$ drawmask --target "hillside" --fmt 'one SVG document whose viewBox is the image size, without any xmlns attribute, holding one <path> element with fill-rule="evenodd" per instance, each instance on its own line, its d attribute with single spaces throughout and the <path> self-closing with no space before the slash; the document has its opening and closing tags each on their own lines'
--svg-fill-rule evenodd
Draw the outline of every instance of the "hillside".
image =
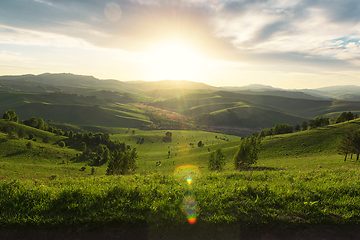
<svg viewBox="0 0 360 240">
<path fill-rule="evenodd" d="M 176 167 L 186 164 L 192 164 L 200 167 L 204 172 L 208 172 L 207 165 L 208 153 L 222 147 L 226 155 L 227 163 L 224 169 L 233 170 L 233 157 L 237 150 L 241 137 L 198 131 L 172 130 L 172 142 L 163 142 L 166 131 L 161 130 L 149 131 L 144 131 L 136 129 L 117 128 L 116 133 L 110 136 L 111 140 L 123 142 L 137 149 L 138 156 L 139 172 L 148 172 L 171 173 Z M 280 166 L 303 166 L 307 168 L 320 165 L 329 168 L 333 164 L 338 165 L 342 163 L 343 157 L 337 155 L 337 149 L 343 134 L 350 126 L 360 129 L 360 119 L 345 123 L 330 125 L 326 127 L 289 134 L 266 137 L 263 141 L 258 163 L 254 167 L 278 168 Z M 74 158 L 79 148 L 78 143 L 71 141 L 66 137 L 46 132 L 20 124 L 0 120 L 0 130 L 3 126 L 11 124 L 15 138 L 10 138 L 0 131 L 0 161 L 11 162 L 12 166 L 19 164 L 35 164 L 39 166 L 59 163 L 59 159 L 64 160 L 63 156 L 70 155 L 69 159 Z M 26 147 L 26 143 L 29 142 L 28 138 L 18 139 L 17 132 L 19 128 L 25 128 L 27 135 L 31 132 L 35 135 L 36 142 L 32 141 L 34 146 L 30 152 Z M 65 141 L 67 148 L 61 148 L 57 146 L 59 141 Z M 43 143 L 41 139 L 45 135 L 49 136 L 50 143 Z M 106 165 L 99 167 L 99 173 L 105 173 Z M 198 147 L 199 140 L 203 143 L 204 147 Z M 7 176 L 6 172 L 2 172 L 2 178 Z M 138 142 L 143 138 L 143 144 Z M 317 161 L 310 160 L 317 157 Z M 92 162 L 83 162 L 85 165 Z M 76 163 L 80 161 L 71 161 Z M 59 169 L 55 171 L 63 171 Z"/>
<path fill-rule="evenodd" d="M 344 111 L 349 111 L 360 114 L 360 103 L 357 98 L 349 93 L 350 101 L 327 99 L 312 96 L 304 91 L 288 91 L 260 85 L 251 85 L 247 87 L 217 88 L 201 83 L 186 81 L 173 81 L 167 80 L 150 82 L 142 81 L 122 82 L 115 80 L 100 80 L 91 76 L 85 76 L 70 74 L 52 74 L 46 73 L 38 75 L 0 76 L 0 83 L 1 99 L 0 111 L 4 112 L 9 109 L 15 109 L 21 119 L 29 118 L 35 115 L 46 120 L 50 119 L 56 122 L 85 126 L 114 127 L 138 127 L 146 125 L 148 129 L 161 128 L 171 128 L 179 123 L 161 125 L 161 123 L 153 123 L 146 111 L 170 117 L 174 112 L 181 115 L 178 119 L 182 121 L 193 129 L 197 126 L 202 129 L 215 129 L 222 132 L 248 136 L 251 132 L 272 127 L 277 123 L 284 123 L 295 125 L 316 117 L 325 115 L 330 117 L 339 114 Z M 323 91 L 345 91 L 344 89 L 330 88 Z M 168 114 L 163 115 L 162 110 L 167 110 Z M 217 91 L 224 88 L 229 91 Z M 143 110 L 139 109 L 143 105 Z M 151 106 L 156 108 L 147 108 Z"/>
<path fill-rule="evenodd" d="M 0 99 L 1 103 L 0 108 L 0 113 L 14 108 L 21 121 L 36 116 L 42 118 L 46 121 L 51 120 L 55 122 L 59 122 L 73 124 L 82 126 L 86 125 L 90 125 L 110 127 L 140 127 L 141 125 L 151 123 L 147 117 L 143 115 L 143 111 L 135 107 L 128 105 L 102 99 L 92 96 L 84 97 L 71 94 L 49 93 L 34 93 L 12 92 L 1 92 Z"/>
<path fill-rule="evenodd" d="M 166 131 L 146 131 L 123 129 L 121 133 L 111 136 L 112 140 L 121 141 L 125 140 L 138 151 L 139 174 L 124 176 L 104 176 L 107 165 L 92 167 L 92 161 L 82 159 L 77 145 L 68 138 L 18 124 L 0 120 L 0 126 L 9 125 L 15 128 L 13 137 L 0 132 L 0 212 L 2 229 L 20 229 L 77 228 L 107 226 L 119 226 L 132 227 L 141 225 L 151 229 L 175 227 L 183 228 L 187 226 L 187 218 L 180 214 L 179 205 L 183 210 L 185 201 L 189 195 L 197 208 L 197 224 L 190 227 L 194 229 L 205 225 L 209 228 L 241 226 L 253 227 L 258 230 L 264 226 L 277 227 L 298 226 L 303 227 L 322 224 L 343 225 L 359 224 L 359 164 L 353 160 L 343 161 L 343 156 L 336 155 L 334 151 L 344 131 L 350 124 L 360 129 L 360 120 L 292 134 L 280 135 L 263 140 L 263 148 L 257 164 L 250 169 L 242 171 L 234 171 L 232 158 L 237 150 L 240 141 L 239 137 L 196 131 L 172 131 L 172 142 L 162 141 Z M 221 147 L 226 155 L 227 163 L 223 172 L 209 172 L 207 165 L 208 153 Z M 16 133 L 17 128 L 25 128 L 27 133 L 33 132 L 37 141 L 17 138 Z M 40 141 L 45 134 L 50 138 L 49 144 Z M 195 144 L 200 140 L 205 143 L 205 147 L 199 147 Z M 59 141 L 66 141 L 66 148 L 59 147 Z M 135 142 L 140 138 L 146 139 L 141 145 Z M 240 238 L 232 235 L 231 240 Z M 31 141 L 32 147 L 26 147 Z M 192 182 L 189 187 L 189 175 Z"/>
<path fill-rule="evenodd" d="M 205 93 L 189 94 L 185 96 L 161 101 L 157 101 L 150 105 L 170 110 L 193 117 L 203 114 L 211 114 L 215 115 L 219 112 L 230 109 L 242 107 L 264 109 L 271 111 L 274 111 L 274 119 L 278 113 L 283 116 L 287 114 L 292 121 L 288 121 L 286 116 L 282 122 L 292 124 L 296 121 L 296 117 L 298 118 L 297 123 L 301 123 L 305 119 L 310 119 L 318 116 L 345 111 L 360 112 L 360 102 L 332 100 L 320 100 L 293 98 L 275 96 L 247 94 L 231 92 L 214 92 L 210 93 Z M 270 122 L 260 127 L 273 124 Z M 244 116 L 238 115 L 239 119 Z M 240 110 L 238 114 L 242 114 Z M 246 116 L 243 118 L 251 118 Z"/>
</svg>

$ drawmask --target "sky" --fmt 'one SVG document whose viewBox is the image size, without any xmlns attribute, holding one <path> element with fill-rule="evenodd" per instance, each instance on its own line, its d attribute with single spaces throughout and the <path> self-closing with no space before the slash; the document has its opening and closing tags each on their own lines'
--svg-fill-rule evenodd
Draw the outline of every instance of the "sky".
<svg viewBox="0 0 360 240">
<path fill-rule="evenodd" d="M 69 73 L 93 76 L 100 79 L 116 79 L 122 81 L 144 80 L 149 81 L 169 79 L 201 82 L 214 86 L 242 86 L 252 84 L 261 84 L 288 89 L 315 88 L 336 85 L 360 85 L 360 0 L 116 0 L 112 1 L 92 0 L 0 0 L 0 75 L 42 74 L 46 72 L 55 73 Z"/>
</svg>

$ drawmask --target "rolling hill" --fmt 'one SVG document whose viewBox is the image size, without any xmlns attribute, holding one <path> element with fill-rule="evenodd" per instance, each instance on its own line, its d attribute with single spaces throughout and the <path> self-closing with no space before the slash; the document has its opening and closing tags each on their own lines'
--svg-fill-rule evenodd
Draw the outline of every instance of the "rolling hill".
<svg viewBox="0 0 360 240">
<path fill-rule="evenodd" d="M 84 97 L 70 94 L 54 93 L 34 93 L 12 92 L 1 92 L 0 99 L 1 103 L 0 107 L 0 111 L 4 112 L 10 109 L 14 109 L 21 120 L 28 119 L 34 116 L 38 118 L 42 118 L 46 121 L 50 119 L 56 122 L 66 123 L 83 126 L 86 125 L 91 125 L 109 127 L 140 127 L 141 125 L 151 123 L 147 117 L 143 115 L 143 111 L 135 107 L 129 105 L 108 101 L 92 96 Z"/>
<path fill-rule="evenodd" d="M 346 95 L 351 101 L 328 99 L 330 93 L 346 94 L 348 87 L 337 87 L 303 91 L 289 91 L 256 84 L 243 87 L 227 87 L 219 88 L 200 83 L 185 81 L 172 81 L 168 80 L 151 82 L 141 81 L 133 81 L 123 82 L 115 80 L 101 80 L 91 76 L 83 76 L 71 74 L 52 74 L 46 73 L 38 75 L 4 76 L 0 77 L 1 104 L 0 111 L 4 112 L 9 109 L 15 109 L 21 119 L 29 118 L 35 115 L 46 120 L 51 119 L 56 122 L 107 127 L 136 127 L 151 124 L 150 118 L 144 115 L 145 111 L 129 105 L 139 103 L 146 104 L 156 108 L 163 109 L 190 117 L 191 124 L 223 128 L 239 128 L 246 129 L 247 133 L 274 126 L 276 123 L 299 124 L 314 117 L 326 115 L 330 117 L 339 114 L 344 111 L 350 111 L 360 114 L 360 101 L 353 101 L 358 98 L 350 92 Z M 353 87 L 355 93 L 357 88 Z"/>
</svg>

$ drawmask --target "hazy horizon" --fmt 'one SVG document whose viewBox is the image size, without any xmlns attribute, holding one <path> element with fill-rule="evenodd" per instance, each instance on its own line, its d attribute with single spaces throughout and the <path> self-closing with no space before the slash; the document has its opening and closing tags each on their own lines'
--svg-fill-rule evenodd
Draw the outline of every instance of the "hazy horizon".
<svg viewBox="0 0 360 240">
<path fill-rule="evenodd" d="M 245 85 L 232 86 L 230 85 L 218 86 L 209 84 L 202 82 L 198 82 L 184 79 L 180 80 L 163 79 L 161 80 L 127 80 L 109 79 L 105 79 L 97 78 L 96 76 L 88 75 L 81 75 L 70 73 L 53 73 L 45 72 L 47 73 L 36 74 L 26 73 L 28 74 L 12 75 L 4 75 L 0 76 L 1 77 L 17 77 L 29 75 L 40 76 L 40 75 L 49 74 L 55 75 L 68 74 L 76 76 L 92 77 L 101 81 L 103 80 L 106 81 L 114 81 L 112 80 L 123 82 L 150 82 L 171 81 L 177 81 L 179 82 L 184 81 L 202 84 L 205 84 L 212 87 L 219 88 L 239 88 L 254 87 L 255 90 L 257 86 L 258 88 L 262 90 L 269 88 L 269 89 L 280 90 L 289 90 L 287 91 L 296 90 L 313 90 L 326 88 L 347 87 L 359 87 L 360 89 L 360 85 L 354 84 L 350 85 L 346 85 L 340 84 L 323 86 L 315 88 L 280 88 L 269 85 L 260 84 L 256 83 L 252 83 Z"/>
<path fill-rule="evenodd" d="M 68 72 L 80 75 L 90 75 L 100 79 L 114 79 L 122 81 L 155 81 L 167 79 L 200 82 L 213 86 L 246 86 L 252 84 L 260 84 L 285 89 L 310 89 L 340 85 L 358 85 L 360 73 L 360 2 L 356 0 L 308 1 L 265 0 L 259 1 L 241 0 L 184 0 L 180 1 L 158 0 L 118 0 L 107 2 L 97 0 L 91 1 L 14 0 L 1 3 L 0 14 L 0 75 L 42 74 L 48 72 Z"/>
</svg>

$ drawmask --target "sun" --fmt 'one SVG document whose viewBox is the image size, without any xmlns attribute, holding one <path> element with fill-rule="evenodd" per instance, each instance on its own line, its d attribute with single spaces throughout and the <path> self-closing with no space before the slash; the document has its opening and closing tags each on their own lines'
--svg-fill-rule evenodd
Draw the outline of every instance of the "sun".
<svg viewBox="0 0 360 240">
<path fill-rule="evenodd" d="M 185 45 L 178 42 L 172 42 L 163 44 L 153 47 L 150 51 L 148 55 L 147 65 L 150 69 L 152 76 L 155 80 L 163 80 L 167 79 L 172 80 L 196 80 L 202 69 L 202 60 L 199 54 L 194 50 L 190 47 Z"/>
</svg>

